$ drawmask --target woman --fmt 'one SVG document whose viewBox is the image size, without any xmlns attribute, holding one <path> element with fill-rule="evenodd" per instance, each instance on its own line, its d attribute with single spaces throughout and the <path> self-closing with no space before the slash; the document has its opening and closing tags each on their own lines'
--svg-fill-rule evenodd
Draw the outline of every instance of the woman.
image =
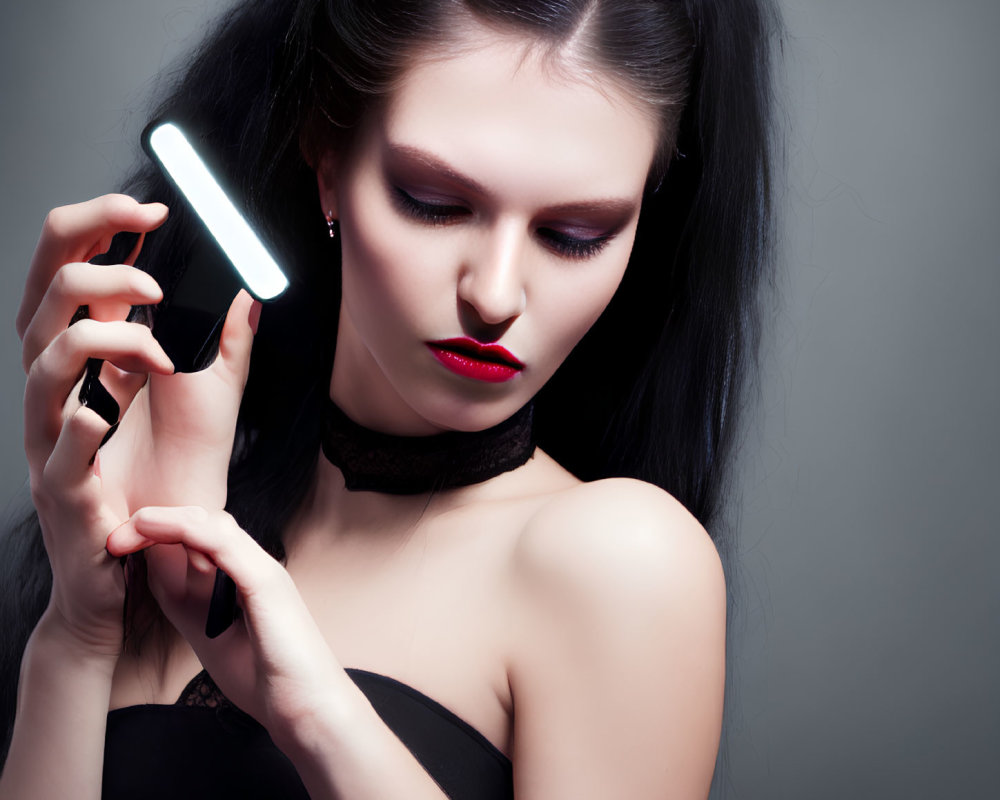
<svg viewBox="0 0 1000 800">
<path fill-rule="evenodd" d="M 25 424 L 32 492 L 53 577 L 26 623 L 18 705 L 0 796 L 162 796 L 468 797 L 704 797 L 711 779 L 721 723 L 726 595 L 718 555 L 705 530 L 717 505 L 745 355 L 752 344 L 754 291 L 767 246 L 767 9 L 759 3 L 605 2 L 521 3 L 445 0 L 439 3 L 253 2 L 226 18 L 159 112 L 199 130 L 294 274 L 289 296 L 263 311 L 243 294 L 232 305 L 214 365 L 200 374 L 179 375 L 145 326 L 126 320 L 129 308 L 157 303 L 198 236 L 161 181 L 142 174 L 132 188 L 171 207 L 112 196 L 50 213 L 32 265 L 18 321 L 28 378 Z M 205 614 L 217 566 L 236 580 L 242 614 L 227 632 L 206 639 Z M 79 403 L 76 385 L 88 358 L 106 359 L 100 378 L 123 411 L 115 435 L 98 450 L 114 421 Z M 88 264 L 123 230 L 140 236 L 115 242 L 111 267 Z M 80 305 L 91 318 L 71 324 Z"/>
</svg>

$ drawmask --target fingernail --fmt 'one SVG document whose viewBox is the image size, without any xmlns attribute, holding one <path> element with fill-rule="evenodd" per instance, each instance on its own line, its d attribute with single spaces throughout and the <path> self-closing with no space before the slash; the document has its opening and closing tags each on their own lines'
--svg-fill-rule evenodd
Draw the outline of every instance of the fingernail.
<svg viewBox="0 0 1000 800">
<path fill-rule="evenodd" d="M 85 376 L 78 397 L 80 403 L 94 411 L 110 426 L 114 425 L 118 420 L 120 415 L 120 406 L 99 380 L 102 362 L 98 359 L 88 359 Z"/>
<path fill-rule="evenodd" d="M 260 317 L 262 309 L 262 303 L 255 299 L 251 306 L 248 317 L 248 323 L 254 335 L 256 335 L 258 329 Z"/>
<path fill-rule="evenodd" d="M 160 348 L 159 359 L 163 374 L 176 374 L 176 368 L 173 362 L 163 349 L 161 344 Z"/>
<path fill-rule="evenodd" d="M 120 419 L 111 426 L 102 439 L 99 447 L 103 447 L 111 438 L 118 429 L 120 424 Z"/>
</svg>

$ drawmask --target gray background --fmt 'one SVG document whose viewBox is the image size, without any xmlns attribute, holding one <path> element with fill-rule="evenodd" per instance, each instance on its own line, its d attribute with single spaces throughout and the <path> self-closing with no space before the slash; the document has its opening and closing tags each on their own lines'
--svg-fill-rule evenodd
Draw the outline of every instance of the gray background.
<svg viewBox="0 0 1000 800">
<path fill-rule="evenodd" d="M 734 622 L 732 719 L 723 796 L 739 798 L 995 798 L 1000 788 L 1000 642 L 998 636 L 1000 542 L 993 498 L 1000 478 L 1000 426 L 994 417 L 998 396 L 1000 183 L 1000 56 L 1000 5 L 992 0 L 786 0 L 784 112 L 788 119 L 783 252 L 756 413 L 740 458 L 741 607 Z M 47 208 L 112 190 L 135 156 L 142 108 L 155 74 L 197 34 L 218 3 L 177 0 L 36 0 L 0 10 L 0 182 L 0 227 L 5 241 L 0 316 L 8 328 L 0 343 L 1 487 L 19 487 L 27 474 L 20 442 L 22 376 L 13 320 L 28 260 Z"/>
</svg>

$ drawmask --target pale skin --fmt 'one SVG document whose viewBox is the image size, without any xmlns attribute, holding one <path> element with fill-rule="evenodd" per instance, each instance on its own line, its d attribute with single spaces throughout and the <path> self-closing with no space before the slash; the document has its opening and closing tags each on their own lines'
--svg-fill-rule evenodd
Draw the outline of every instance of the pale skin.
<svg viewBox="0 0 1000 800">
<path fill-rule="evenodd" d="M 205 373 L 179 377 L 146 329 L 123 321 L 129 305 L 159 300 L 155 281 L 133 268 L 84 265 L 117 230 L 148 231 L 163 223 L 167 209 L 113 196 L 53 211 L 44 227 L 17 322 L 28 378 L 25 423 L 31 483 L 54 573 L 53 596 L 24 659 L 14 742 L 0 785 L 0 797 L 99 796 L 107 709 L 147 702 L 171 703 L 203 664 L 230 698 L 260 721 L 297 767 L 313 798 L 444 797 L 439 788 L 384 725 L 342 669 L 355 666 L 402 680 L 456 712 L 512 759 L 517 798 L 695 798 L 707 795 L 719 737 L 724 673 L 725 589 L 718 556 L 702 527 L 662 490 L 629 479 L 581 483 L 540 450 L 525 466 L 482 483 L 426 497 L 346 491 L 340 471 L 319 456 L 316 482 L 285 536 L 287 563 L 272 560 L 224 513 L 225 473 L 258 307 L 241 294 L 229 313 L 218 360 Z M 319 204 L 340 219 L 345 290 L 330 394 L 348 414 L 369 427 L 403 435 L 486 428 L 510 416 L 541 387 L 608 302 L 625 269 L 658 132 L 650 116 L 611 81 L 573 80 L 511 35 L 471 27 L 462 34 L 470 46 L 449 59 L 417 60 L 387 107 L 369 118 L 350 155 L 326 153 L 316 161 Z M 152 592 L 179 634 L 134 658 L 120 656 L 122 574 L 115 556 L 147 548 Z M 428 356 L 425 341 L 463 334 L 503 344 L 527 365 L 513 381 L 488 385 L 450 373 Z M 75 381 L 88 356 L 106 358 L 102 379 L 126 410 L 119 434 L 87 464 L 108 425 L 76 402 Z M 201 635 L 216 564 L 237 582 L 244 617 L 214 642 Z M 399 206 L 399 190 L 447 218 L 430 222 Z M 565 239 L 602 242 L 582 257 L 565 253 Z M 65 327 L 74 309 L 84 303 L 96 321 Z"/>
</svg>

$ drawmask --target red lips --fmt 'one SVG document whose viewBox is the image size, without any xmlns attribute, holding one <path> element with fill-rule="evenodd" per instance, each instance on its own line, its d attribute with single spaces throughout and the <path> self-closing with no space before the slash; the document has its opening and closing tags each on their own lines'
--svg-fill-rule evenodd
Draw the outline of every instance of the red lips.
<svg viewBox="0 0 1000 800">
<path fill-rule="evenodd" d="M 460 337 L 451 339 L 428 342 L 427 346 L 438 361 L 454 373 L 471 379 L 496 383 L 503 382 L 511 379 L 525 366 L 505 348 L 497 344 L 483 344 L 469 337 Z"/>
</svg>

